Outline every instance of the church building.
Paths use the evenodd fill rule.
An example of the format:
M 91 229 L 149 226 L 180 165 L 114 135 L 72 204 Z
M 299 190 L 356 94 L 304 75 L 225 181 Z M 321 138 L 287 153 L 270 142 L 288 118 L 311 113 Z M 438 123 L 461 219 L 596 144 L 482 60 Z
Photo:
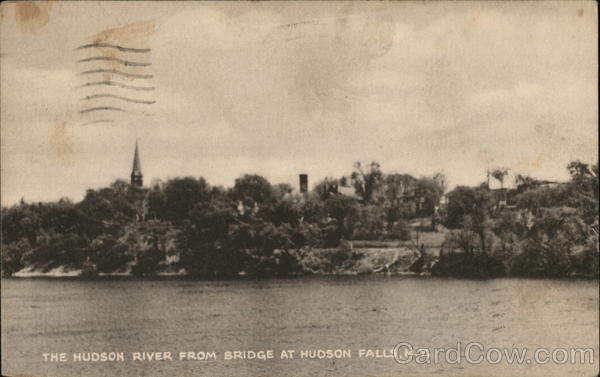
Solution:
M 143 185 L 143 175 L 141 169 L 141 164 L 139 154 L 138 143 L 136 139 L 134 156 L 132 172 L 131 175 L 131 179 L 130 183 L 135 186 L 142 187 Z

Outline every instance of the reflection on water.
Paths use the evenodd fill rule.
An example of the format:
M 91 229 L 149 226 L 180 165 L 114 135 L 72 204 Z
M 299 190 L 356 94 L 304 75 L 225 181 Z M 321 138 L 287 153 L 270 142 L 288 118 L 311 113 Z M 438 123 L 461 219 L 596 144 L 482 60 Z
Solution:
M 376 276 L 372 277 L 298 278 L 291 279 L 231 281 L 153 280 L 96 280 L 16 279 L 2 280 L 2 375 L 25 373 L 37 376 L 276 376 L 311 376 L 322 375 L 345 376 L 519 376 L 595 376 L 598 370 L 599 306 L 598 281 L 515 280 L 470 281 Z M 408 342 L 417 347 L 453 347 L 475 341 L 489 347 L 594 348 L 594 365 L 558 365 L 458 364 L 396 364 L 392 358 L 358 358 L 358 349 L 390 349 L 400 342 Z M 41 355 L 46 352 L 112 352 L 124 352 L 127 360 L 118 362 L 43 363 Z M 213 350 L 220 360 L 198 361 L 131 361 L 132 352 L 172 352 L 176 360 L 180 352 L 208 353 Z M 315 360 L 297 359 L 279 360 L 281 350 L 338 349 L 351 350 L 352 358 Z M 223 361 L 223 352 L 236 350 L 274 350 L 276 359 Z

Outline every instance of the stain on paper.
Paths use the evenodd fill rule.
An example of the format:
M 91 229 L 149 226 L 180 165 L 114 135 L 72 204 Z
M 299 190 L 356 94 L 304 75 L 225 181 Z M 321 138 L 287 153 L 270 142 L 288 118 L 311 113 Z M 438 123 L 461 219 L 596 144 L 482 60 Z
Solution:
M 50 10 L 52 6 L 52 3 L 48 1 L 41 2 L 25 1 L 20 2 L 16 2 L 16 11 L 15 15 L 17 22 L 23 31 L 32 34 L 36 33 L 48 23 Z
M 74 144 L 71 136 L 68 131 L 67 122 L 65 121 L 58 120 L 53 123 L 49 140 L 52 152 L 63 165 L 73 165 L 73 160 Z

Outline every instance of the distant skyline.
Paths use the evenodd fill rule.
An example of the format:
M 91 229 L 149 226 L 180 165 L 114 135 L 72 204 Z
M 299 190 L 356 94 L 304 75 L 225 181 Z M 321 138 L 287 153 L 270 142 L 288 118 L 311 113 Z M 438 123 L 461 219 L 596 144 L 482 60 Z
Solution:
M 403 173 L 421 176 L 444 172 L 450 187 L 485 182 L 487 168 L 508 167 L 512 172 L 550 180 L 568 180 L 567 163 L 576 159 L 596 164 L 598 149 L 597 11 L 595 2 L 291 2 L 29 2 L 1 4 L 0 33 L 1 185 L 2 205 L 13 205 L 23 197 L 28 201 L 47 201 L 67 197 L 80 201 L 88 188 L 105 187 L 117 179 L 130 180 L 135 141 L 138 137 L 144 183 L 180 176 L 203 176 L 210 184 L 229 187 L 244 173 L 264 175 L 272 184 L 289 183 L 297 187 L 299 173 L 308 173 L 310 187 L 327 176 L 337 177 L 351 173 L 354 162 L 379 161 L 384 173 Z M 113 95 L 135 97 L 140 103 L 105 97 L 93 100 L 100 107 L 121 107 L 126 111 L 88 109 L 85 97 L 99 93 L 100 86 L 84 84 L 109 79 L 135 88 L 107 87 Z M 105 61 L 77 61 L 99 55 L 152 64 L 140 67 Z M 150 51 L 142 53 L 105 48 L 76 48 L 97 41 Z M 109 66 L 136 76 L 112 76 L 107 72 L 83 73 Z

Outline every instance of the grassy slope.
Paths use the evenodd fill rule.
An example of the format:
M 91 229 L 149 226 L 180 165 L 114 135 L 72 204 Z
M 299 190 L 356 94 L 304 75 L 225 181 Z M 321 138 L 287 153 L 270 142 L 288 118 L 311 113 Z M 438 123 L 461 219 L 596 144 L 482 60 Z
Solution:
M 446 235 L 449 231 L 439 224 L 436 231 L 423 230 L 423 224 L 428 224 L 428 219 L 415 219 L 409 223 L 411 230 L 411 240 L 405 241 L 400 240 L 370 241 L 357 240 L 345 242 L 343 246 L 337 249 L 313 249 L 303 258 L 302 263 L 303 268 L 306 272 L 322 274 L 364 274 L 381 272 L 401 274 L 409 272 L 409 268 L 419 257 L 418 247 L 424 246 L 429 265 L 439 255 L 439 251 Z

